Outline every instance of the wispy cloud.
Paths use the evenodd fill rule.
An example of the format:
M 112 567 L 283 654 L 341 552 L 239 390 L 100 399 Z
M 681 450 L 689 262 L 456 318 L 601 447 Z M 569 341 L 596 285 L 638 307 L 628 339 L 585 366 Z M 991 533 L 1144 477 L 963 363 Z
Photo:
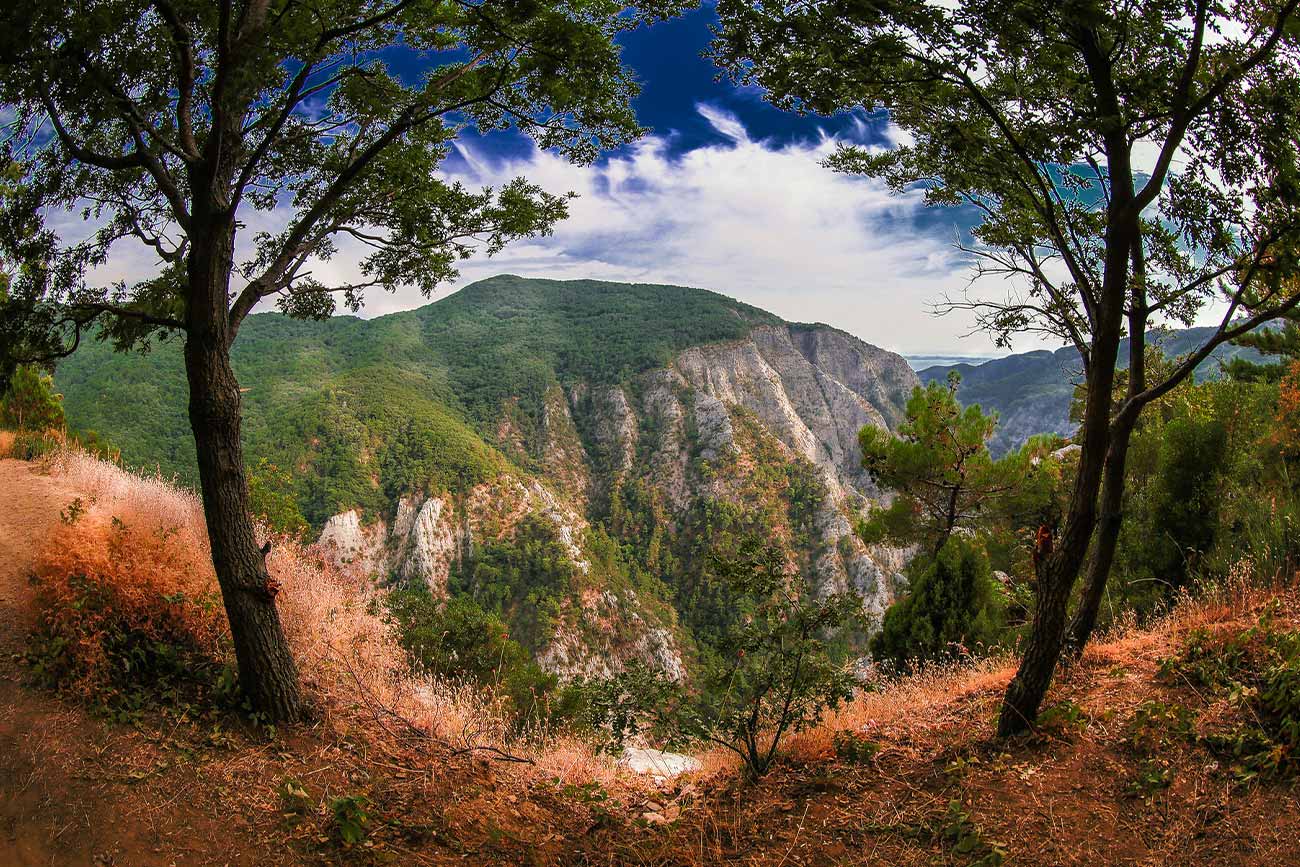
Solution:
M 723 292 L 795 320 L 828 322 L 878 344 L 909 351 L 969 345 L 959 338 L 969 324 L 928 314 L 928 303 L 963 284 L 966 265 L 952 246 L 952 229 L 916 218 L 923 207 L 919 194 L 893 196 L 878 182 L 835 174 L 820 164 L 836 145 L 832 139 L 780 146 L 752 139 L 736 116 L 710 105 L 699 105 L 700 114 L 731 141 L 673 155 L 665 140 L 650 137 L 629 154 L 593 167 L 577 167 L 541 150 L 504 162 L 462 147 L 463 168 L 454 176 L 471 186 L 497 185 L 522 174 L 552 191 L 577 191 L 570 215 L 550 237 L 517 243 L 492 259 L 475 258 L 463 264 L 460 285 L 501 272 L 562 279 L 583 277 L 692 285 Z M 366 308 L 371 315 L 420 304 L 415 292 L 370 297 Z M 345 268 L 345 256 L 331 265 Z

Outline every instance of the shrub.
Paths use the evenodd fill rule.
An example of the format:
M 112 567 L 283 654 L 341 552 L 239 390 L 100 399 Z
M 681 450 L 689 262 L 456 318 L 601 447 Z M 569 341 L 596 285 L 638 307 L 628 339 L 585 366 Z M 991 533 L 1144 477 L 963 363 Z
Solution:
M 34 431 L 61 430 L 65 423 L 62 396 L 54 391 L 53 378 L 33 365 L 20 365 L 15 371 L 4 394 L 0 396 L 0 422 L 21 431 Z
M 706 743 L 725 748 L 741 757 L 747 778 L 753 780 L 768 773 L 784 736 L 811 726 L 852 695 L 855 683 L 847 668 L 833 657 L 826 638 L 861 615 L 861 598 L 846 593 L 813 600 L 802 576 L 790 573 L 780 550 L 747 542 L 733 559 L 715 560 L 711 565 L 714 579 L 732 589 L 744 615 L 719 630 L 717 637 L 704 645 L 700 670 L 691 688 L 666 681 L 662 674 L 635 667 L 603 685 L 605 701 L 593 700 L 591 705 L 606 710 L 605 723 L 613 719 L 615 735 L 626 736 L 648 727 L 672 743 Z
M 1201 629 L 1190 634 L 1180 655 L 1161 661 L 1162 676 L 1206 687 L 1224 696 L 1238 711 L 1238 721 L 1203 735 L 1201 741 L 1231 764 L 1234 772 L 1241 782 L 1257 778 L 1288 777 L 1300 772 L 1300 631 L 1280 631 L 1266 612 L 1256 625 L 1245 631 L 1216 636 Z
M 27 653 L 34 675 L 42 683 L 88 700 L 97 706 L 116 711 L 137 709 L 149 701 L 174 702 L 183 694 L 214 689 L 225 660 L 225 623 L 209 569 L 178 529 L 163 531 L 134 528 L 115 518 L 106 532 L 100 523 L 83 518 L 85 507 L 79 498 L 63 511 L 65 518 L 38 557 L 35 572 L 38 589 L 39 623 Z
M 907 595 L 892 605 L 885 614 L 880 631 L 871 641 L 870 648 L 875 658 L 905 670 L 917 660 L 945 659 L 968 654 L 979 648 L 995 645 L 1000 639 L 1002 614 L 987 558 L 982 551 L 965 538 L 955 537 L 949 539 L 936 557 L 925 566 L 913 565 L 913 570 L 919 570 Z
M 520 723 L 528 720 L 547 721 L 562 711 L 557 677 L 542 670 L 523 646 L 510 638 L 507 626 L 495 615 L 486 611 L 467 595 L 455 595 L 444 601 L 435 599 L 425 586 L 392 591 L 387 598 L 388 614 L 395 626 L 399 641 L 415 673 L 443 680 L 466 679 L 493 692 L 504 705 L 503 711 Z

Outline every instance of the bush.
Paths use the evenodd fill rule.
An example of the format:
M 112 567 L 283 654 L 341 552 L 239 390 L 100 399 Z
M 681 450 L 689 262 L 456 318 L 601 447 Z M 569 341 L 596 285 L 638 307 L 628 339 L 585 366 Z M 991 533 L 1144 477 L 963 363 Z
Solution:
M 112 711 L 131 711 L 151 702 L 176 704 L 185 696 L 216 689 L 226 661 L 226 628 L 220 600 L 211 583 L 210 570 L 179 531 L 138 531 L 114 518 L 104 541 L 104 529 L 81 516 L 85 509 L 74 501 L 37 560 L 36 573 L 39 625 L 31 640 L 27 657 L 37 681 Z
M 977 546 L 962 538 L 952 536 L 928 566 L 915 560 L 911 571 L 918 572 L 907 595 L 893 604 L 885 614 L 880 631 L 871 641 L 870 648 L 875 659 L 889 662 L 901 669 L 909 667 L 914 661 L 950 658 L 971 653 L 997 644 L 1000 638 L 1003 617 L 987 557 Z
M 1162 661 L 1160 671 L 1165 678 L 1207 688 L 1224 696 L 1237 710 L 1237 720 L 1203 735 L 1201 741 L 1231 764 L 1234 774 L 1243 782 L 1258 778 L 1287 777 L 1300 773 L 1300 631 L 1278 630 L 1267 612 L 1256 625 L 1242 632 L 1216 635 L 1202 629 L 1189 634 L 1180 655 Z
M 42 432 L 50 430 L 61 430 L 65 424 L 62 396 L 54 391 L 52 377 L 31 365 L 21 365 L 15 371 L 5 392 L 0 398 L 0 422 L 17 430 Z
M 648 728 L 672 743 L 703 743 L 726 748 L 740 757 L 751 781 L 768 773 L 784 736 L 811 726 L 852 695 L 855 682 L 845 665 L 835 659 L 825 638 L 860 617 L 862 599 L 849 593 L 813 600 L 801 575 L 790 574 L 781 551 L 747 542 L 734 558 L 712 562 L 713 578 L 733 591 L 745 615 L 723 627 L 705 647 L 700 671 L 692 688 L 667 681 L 662 674 L 638 666 L 601 685 L 589 702 L 596 722 L 612 729 L 616 747 L 623 738 Z
M 467 595 L 455 595 L 444 601 L 435 599 L 424 585 L 390 592 L 387 602 L 389 615 L 396 627 L 398 639 L 416 673 L 445 680 L 468 680 L 491 691 L 505 705 L 502 709 L 519 724 L 529 721 L 548 722 L 568 713 L 556 676 L 542 670 L 522 645 L 510 638 L 507 626 L 495 615 L 486 611 Z

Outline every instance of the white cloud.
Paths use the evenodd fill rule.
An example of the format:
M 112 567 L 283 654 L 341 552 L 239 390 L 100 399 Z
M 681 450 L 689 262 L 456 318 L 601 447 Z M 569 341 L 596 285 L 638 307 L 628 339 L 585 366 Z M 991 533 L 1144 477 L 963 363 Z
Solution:
M 557 227 L 552 237 L 519 242 L 492 259 L 476 258 L 462 264 L 460 285 L 499 273 L 563 279 L 590 278 L 690 285 L 722 292 L 796 321 L 825 321 L 877 344 L 910 352 L 953 347 L 980 353 L 989 347 L 983 338 L 960 339 L 970 324 L 955 317 L 930 316 L 928 303 L 965 284 L 966 266 L 953 248 L 950 230 L 918 228 L 919 195 L 893 196 L 880 183 L 833 173 L 819 163 L 835 147 L 832 140 L 782 146 L 752 140 L 736 117 L 701 104 L 699 113 L 732 141 L 672 156 L 662 139 L 648 138 L 629 154 L 597 167 L 577 167 L 540 150 L 521 158 L 493 164 L 474 151 L 462 149 L 468 168 L 456 176 L 469 185 L 498 185 L 520 174 L 552 191 L 576 191 L 570 218 Z M 422 300 L 414 291 L 368 297 L 368 316 L 416 306 Z
M 476 257 L 461 264 L 461 279 L 438 292 L 438 298 L 468 283 L 500 273 L 559 279 L 589 278 L 689 285 L 722 292 L 796 321 L 825 321 L 881 346 L 911 352 L 942 350 L 979 353 L 991 348 L 984 337 L 963 338 L 971 323 L 958 316 L 934 317 L 928 306 L 945 293 L 960 292 L 968 276 L 966 264 L 954 249 L 952 230 L 917 223 L 923 206 L 918 194 L 892 195 L 878 182 L 833 173 L 820 163 L 835 147 L 834 139 L 785 145 L 753 140 L 736 116 L 702 103 L 698 112 L 729 141 L 673 155 L 663 138 L 649 137 L 628 153 L 599 166 L 580 167 L 542 150 L 501 162 L 466 146 L 460 149 L 464 167 L 452 176 L 472 187 L 501 184 L 521 174 L 551 192 L 577 191 L 569 219 L 558 225 L 553 236 L 519 241 L 493 258 Z M 363 249 L 343 242 L 332 261 L 311 263 L 313 277 L 327 284 L 355 282 Z M 371 291 L 362 315 L 374 316 L 428 303 L 413 287 L 393 294 Z M 101 277 L 128 278 L 153 272 L 148 251 L 124 251 L 106 266 Z M 243 247 L 257 229 L 275 229 L 289 214 L 251 215 L 242 235 Z

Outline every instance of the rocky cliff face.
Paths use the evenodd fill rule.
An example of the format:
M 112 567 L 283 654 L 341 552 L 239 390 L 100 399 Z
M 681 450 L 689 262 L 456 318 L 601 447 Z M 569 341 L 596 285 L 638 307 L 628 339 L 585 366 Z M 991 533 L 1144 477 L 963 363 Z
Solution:
M 547 522 L 580 576 L 591 571 L 591 523 L 607 526 L 638 554 L 636 569 L 656 575 L 668 588 L 699 567 L 688 555 L 708 542 L 691 520 L 704 509 L 726 507 L 734 514 L 752 515 L 809 578 L 817 594 L 853 590 L 861 594 L 868 612 L 878 616 L 891 603 L 904 557 L 898 550 L 865 547 L 852 531 L 852 518 L 882 496 L 859 466 L 857 434 L 863 425 L 894 426 L 917 379 L 903 359 L 827 326 L 760 325 L 744 339 L 695 346 L 678 353 L 669 365 L 643 372 L 618 385 L 575 382 L 548 390 L 541 404 L 539 437 L 529 446 L 512 423 L 519 406 L 504 407 L 498 445 L 508 453 L 526 452 L 533 473 L 506 476 L 457 498 L 435 490 L 401 498 L 390 515 L 339 514 L 327 522 L 320 543 L 335 559 L 390 581 L 417 581 L 445 593 L 449 576 L 484 540 L 510 537 L 529 514 Z M 609 674 L 634 658 L 681 677 L 690 637 L 630 587 L 619 591 L 577 585 L 537 657 L 544 666 L 565 676 Z M 626 517 L 625 493 L 635 489 L 644 513 L 635 520 Z M 671 568 L 658 553 L 662 546 L 683 552 Z

